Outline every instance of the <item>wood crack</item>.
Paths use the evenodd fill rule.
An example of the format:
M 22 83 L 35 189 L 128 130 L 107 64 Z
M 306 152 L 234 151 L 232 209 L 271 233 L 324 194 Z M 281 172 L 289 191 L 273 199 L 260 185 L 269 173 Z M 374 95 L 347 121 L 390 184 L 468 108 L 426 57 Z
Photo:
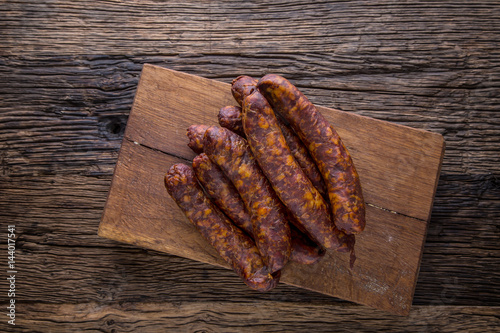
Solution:
M 126 136 L 124 136 L 124 139 L 131 143 L 151 150 L 155 152 L 162 153 L 176 158 L 181 159 L 187 162 L 191 163 L 193 161 L 182 156 L 174 154 L 167 152 L 164 151 L 139 142 L 132 139 Z

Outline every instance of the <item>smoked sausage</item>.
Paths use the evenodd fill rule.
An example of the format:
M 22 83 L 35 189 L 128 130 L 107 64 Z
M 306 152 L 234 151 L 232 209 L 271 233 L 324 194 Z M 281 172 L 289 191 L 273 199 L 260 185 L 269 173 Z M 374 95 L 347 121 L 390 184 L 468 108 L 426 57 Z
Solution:
M 260 79 L 257 85 L 258 89 L 269 102 L 274 111 L 283 116 L 304 143 L 318 166 L 326 184 L 336 227 L 349 234 L 357 234 L 365 229 L 365 206 L 359 177 L 349 154 L 337 132 L 309 100 L 293 85 L 283 77 L 273 74 L 268 74 Z
M 246 284 L 253 289 L 261 291 L 268 291 L 277 285 L 279 278 L 279 272 L 273 276 L 265 265 L 257 248 L 251 238 L 231 223 L 226 216 L 217 209 L 206 196 L 197 181 L 193 169 L 185 164 L 179 163 L 172 166 L 165 176 L 165 185 L 168 192 L 186 216 L 196 227 L 201 234 L 217 251 L 224 260 L 229 263 Z
M 205 133 L 205 132 L 209 126 L 205 125 L 191 125 L 187 130 L 186 134 L 188 138 L 188 147 L 192 149 L 195 153 L 199 154 L 203 152 L 203 137 Z
M 245 75 L 241 75 L 234 79 L 233 80 L 231 86 L 231 91 L 234 98 L 239 105 L 242 107 L 244 98 L 250 94 L 257 89 L 256 87 L 258 82 L 255 78 Z
M 229 179 L 225 176 L 220 168 L 208 158 L 206 154 L 202 153 L 193 159 L 192 165 L 195 172 L 196 176 L 207 193 L 221 211 L 227 215 L 234 223 L 237 226 L 243 230 L 254 239 L 251 218 L 238 192 Z M 304 264 L 311 264 L 317 261 L 324 255 L 325 251 L 319 246 L 309 239 L 292 225 L 290 225 L 291 231 L 292 252 L 289 260 Z
M 321 195 L 312 184 L 293 157 L 283 136 L 271 106 L 260 92 L 256 90 L 244 99 L 242 117 L 244 130 L 249 145 L 256 160 L 278 196 L 300 225 L 296 226 L 305 230 L 310 238 L 327 249 L 336 249 L 342 247 L 342 239 L 345 235 L 336 228 L 330 217 L 327 205 Z
M 255 160 L 246 141 L 238 135 L 224 128 L 216 126 L 210 126 L 205 133 L 203 144 L 205 152 L 210 159 L 220 167 L 236 188 L 252 218 L 253 232 L 256 244 L 263 258 L 271 273 L 278 271 L 285 265 L 289 258 L 291 250 L 291 241 L 290 228 L 287 222 L 287 213 L 284 206 L 274 194 L 274 191 Z
M 233 185 L 218 166 L 210 160 L 206 154 L 202 153 L 194 158 L 192 164 L 196 176 L 207 193 L 217 206 L 223 212 L 240 228 L 253 238 L 253 231 L 251 219 L 241 198 Z
M 310 155 L 307 149 L 302 142 L 298 136 L 294 133 L 292 129 L 285 124 L 278 116 L 277 118 L 279 126 L 287 144 L 293 156 L 301 168 L 317 190 L 319 191 L 322 196 L 327 197 L 327 191 L 326 186 L 320 173 L 314 161 Z
M 221 108 L 218 114 L 218 121 L 221 126 L 230 130 L 243 137 L 245 136 L 241 119 L 241 107 L 237 106 L 227 106 L 222 108 Z

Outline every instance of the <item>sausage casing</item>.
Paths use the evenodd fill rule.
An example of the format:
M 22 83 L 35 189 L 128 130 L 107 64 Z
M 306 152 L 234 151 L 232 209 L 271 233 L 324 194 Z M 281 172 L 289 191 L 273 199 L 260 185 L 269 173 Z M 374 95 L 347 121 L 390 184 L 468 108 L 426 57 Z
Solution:
M 292 154 L 301 168 L 314 186 L 322 195 L 326 198 L 327 192 L 326 186 L 320 173 L 314 161 L 310 155 L 307 149 L 302 142 L 298 136 L 294 133 L 292 129 L 287 126 L 278 116 L 277 118 L 279 127 Z
M 230 130 L 243 137 L 245 136 L 241 119 L 241 107 L 237 106 L 227 106 L 222 108 L 221 108 L 218 114 L 218 121 L 221 126 Z
M 252 225 L 256 244 L 266 264 L 272 273 L 282 268 L 288 260 L 291 250 L 291 242 L 290 229 L 287 221 L 285 208 L 275 195 L 271 186 L 259 167 L 248 146 L 247 141 L 227 129 L 216 126 L 212 126 L 207 129 L 204 139 L 204 150 L 210 159 L 220 167 L 236 188 L 252 217 Z
M 205 132 L 209 126 L 205 125 L 191 125 L 187 130 L 186 134 L 188 138 L 188 147 L 192 149 L 195 153 L 199 154 L 203 152 L 203 137 L 205 133 Z
M 365 228 L 365 206 L 359 177 L 349 154 L 336 131 L 316 108 L 296 87 L 283 77 L 273 74 L 268 74 L 259 80 L 258 89 L 268 100 L 275 112 L 279 113 L 286 119 L 308 148 L 320 171 L 326 184 L 336 226 L 348 234 L 357 234 Z
M 239 105 L 242 106 L 244 98 L 250 94 L 257 89 L 258 80 L 252 77 L 244 75 L 236 77 L 232 82 L 231 87 L 231 91 L 234 98 Z
M 256 90 L 244 99 L 243 110 L 243 127 L 250 147 L 255 158 L 277 194 L 283 203 L 293 215 L 300 226 L 313 240 L 328 249 L 336 249 L 341 247 L 341 233 L 337 230 L 332 220 L 324 199 L 304 173 L 292 155 L 286 143 L 271 106 L 260 92 Z
M 231 265 L 235 271 L 249 287 L 261 291 L 266 291 L 275 287 L 278 282 L 279 274 L 271 275 L 264 263 L 257 248 L 251 238 L 230 222 L 211 202 L 203 192 L 197 181 L 193 169 L 185 164 L 179 163 L 172 166 L 165 176 L 165 185 L 168 192 L 186 216 L 196 227 L 201 234 L 217 251 L 222 258 Z
M 234 223 L 237 226 L 242 229 L 253 238 L 253 231 L 251 218 L 247 211 L 245 206 L 236 189 L 218 166 L 210 160 L 206 154 L 202 153 L 194 158 L 192 164 L 196 176 L 209 196 L 215 203 L 219 209 L 223 211 Z
M 231 182 L 223 173 L 217 165 L 210 160 L 206 154 L 203 153 L 194 158 L 192 165 L 198 179 L 207 193 L 221 211 L 225 213 L 234 223 L 237 226 L 243 230 L 254 239 L 251 218 L 239 194 L 234 186 Z M 290 225 L 291 231 L 291 235 L 292 251 L 289 260 L 304 264 L 311 264 L 317 261 L 324 255 L 325 251 L 292 225 Z

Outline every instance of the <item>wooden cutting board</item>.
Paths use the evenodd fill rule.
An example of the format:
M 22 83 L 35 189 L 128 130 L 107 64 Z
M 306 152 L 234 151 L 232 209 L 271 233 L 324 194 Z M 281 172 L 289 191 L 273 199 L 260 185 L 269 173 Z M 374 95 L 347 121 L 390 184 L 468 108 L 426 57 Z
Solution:
M 349 255 L 329 251 L 323 259 L 312 266 L 290 263 L 282 270 L 282 282 L 402 315 L 409 313 L 415 288 L 428 224 L 444 151 L 444 142 L 441 135 L 323 107 L 318 108 L 338 131 L 350 153 L 360 176 L 367 207 L 367 227 L 356 239 L 357 260 L 353 269 L 349 269 Z M 195 155 L 187 146 L 186 129 L 192 124 L 217 124 L 217 113 L 222 106 L 235 105 L 228 84 L 146 64 L 143 69 L 117 163 L 98 233 L 103 237 L 211 264 L 228 267 L 184 216 L 165 190 L 163 183 L 164 174 L 172 164 L 179 162 L 190 163 Z

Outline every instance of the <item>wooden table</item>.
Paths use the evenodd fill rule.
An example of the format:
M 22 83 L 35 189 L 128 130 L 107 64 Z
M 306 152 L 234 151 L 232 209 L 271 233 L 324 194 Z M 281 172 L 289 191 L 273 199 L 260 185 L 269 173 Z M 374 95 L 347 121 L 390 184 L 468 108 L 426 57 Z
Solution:
M 283 2 L 189 1 L 4 1 L 0 6 L 0 236 L 6 243 L 9 225 L 15 225 L 15 297 L 9 297 L 7 245 L 2 246 L 1 331 L 32 332 L 67 332 L 71 331 L 132 332 L 338 331 L 481 332 L 500 330 L 500 112 L 500 3 L 491 1 L 402 3 L 398 1 L 356 2 Z M 225 82 L 243 73 L 258 77 L 271 71 L 290 78 L 314 103 L 444 135 L 446 150 L 424 251 L 412 309 L 406 318 L 286 285 L 264 294 L 249 291 L 229 270 L 100 238 L 97 231 L 141 70 L 145 62 Z M 6 305 L 15 298 L 15 327 L 8 324 Z

